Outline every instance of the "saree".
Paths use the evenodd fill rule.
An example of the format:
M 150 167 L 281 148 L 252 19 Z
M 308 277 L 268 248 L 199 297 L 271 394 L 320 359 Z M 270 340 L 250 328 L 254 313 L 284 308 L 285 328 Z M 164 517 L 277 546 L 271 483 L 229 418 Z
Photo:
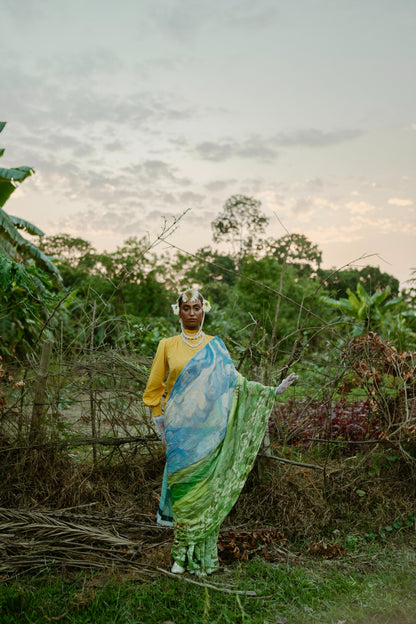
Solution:
M 164 415 L 167 450 L 164 480 L 169 487 L 162 490 L 161 504 L 158 515 L 168 522 L 173 515 L 174 537 L 172 556 L 175 561 L 190 572 L 202 571 L 210 574 L 218 568 L 217 540 L 221 524 L 237 500 L 256 458 L 275 399 L 276 388 L 265 386 L 257 382 L 248 381 L 238 373 L 222 340 L 216 337 L 195 354 L 181 372 L 173 387 L 166 405 Z

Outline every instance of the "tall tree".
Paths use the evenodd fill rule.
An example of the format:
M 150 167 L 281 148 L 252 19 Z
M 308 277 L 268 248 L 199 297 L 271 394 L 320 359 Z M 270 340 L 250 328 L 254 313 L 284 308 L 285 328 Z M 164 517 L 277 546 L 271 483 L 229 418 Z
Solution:
M 223 210 L 211 224 L 213 232 L 213 239 L 216 243 L 223 241 L 231 243 L 234 252 L 239 262 L 246 254 L 251 252 L 255 249 L 259 234 L 264 233 L 267 224 L 269 220 L 261 210 L 261 202 L 251 197 L 240 195 L 232 195 L 224 204 Z
M 272 256 L 281 263 L 288 262 L 296 267 L 300 274 L 310 276 L 314 271 L 318 270 L 322 261 L 322 254 L 317 245 L 311 242 L 305 235 L 297 233 L 292 233 L 284 236 L 278 239 L 269 239 L 264 243 L 263 248 L 268 256 Z

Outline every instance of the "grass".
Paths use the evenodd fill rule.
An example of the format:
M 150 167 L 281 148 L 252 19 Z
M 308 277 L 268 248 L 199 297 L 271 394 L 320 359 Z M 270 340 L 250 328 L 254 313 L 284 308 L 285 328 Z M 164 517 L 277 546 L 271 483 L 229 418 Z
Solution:
M 257 598 L 219 592 L 208 587 L 192 585 L 183 580 L 160 576 L 144 581 L 130 575 L 80 573 L 46 570 L 41 575 L 33 577 L 29 575 L 10 581 L 5 580 L 0 586 L 0 620 L 2 624 L 60 622 L 82 624 L 148 624 L 168 622 L 178 624 L 339 624 L 414 624 L 416 609 L 416 596 L 414 592 L 416 572 L 415 536 L 387 541 L 368 542 L 362 538 L 344 540 L 345 552 L 343 556 L 329 560 L 313 557 L 304 557 L 293 564 L 271 564 L 259 559 L 237 564 L 209 578 L 208 582 L 235 590 L 255 591 Z

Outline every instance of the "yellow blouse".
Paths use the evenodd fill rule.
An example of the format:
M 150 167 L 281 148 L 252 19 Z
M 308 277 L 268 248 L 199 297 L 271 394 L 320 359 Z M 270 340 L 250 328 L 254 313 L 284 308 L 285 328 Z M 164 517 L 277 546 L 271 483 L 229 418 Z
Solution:
M 163 407 L 167 400 L 174 384 L 181 371 L 193 356 L 207 344 L 214 337 L 205 335 L 203 340 L 197 348 L 192 348 L 185 344 L 180 335 L 160 340 L 143 397 L 144 404 L 152 408 L 153 416 L 156 417 L 162 414 Z M 187 333 L 191 336 L 194 332 L 187 330 Z

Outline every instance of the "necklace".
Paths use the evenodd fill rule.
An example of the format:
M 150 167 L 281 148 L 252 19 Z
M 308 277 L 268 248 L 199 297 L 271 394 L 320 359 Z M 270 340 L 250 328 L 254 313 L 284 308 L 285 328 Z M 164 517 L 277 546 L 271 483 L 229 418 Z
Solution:
M 196 348 L 201 344 L 205 337 L 205 335 L 201 328 L 194 336 L 187 336 L 184 330 L 185 329 L 182 329 L 181 336 L 182 340 L 185 344 L 191 348 Z M 193 344 L 188 341 L 189 340 L 190 340 L 194 341 L 198 339 L 199 338 L 198 342 L 197 342 Z

